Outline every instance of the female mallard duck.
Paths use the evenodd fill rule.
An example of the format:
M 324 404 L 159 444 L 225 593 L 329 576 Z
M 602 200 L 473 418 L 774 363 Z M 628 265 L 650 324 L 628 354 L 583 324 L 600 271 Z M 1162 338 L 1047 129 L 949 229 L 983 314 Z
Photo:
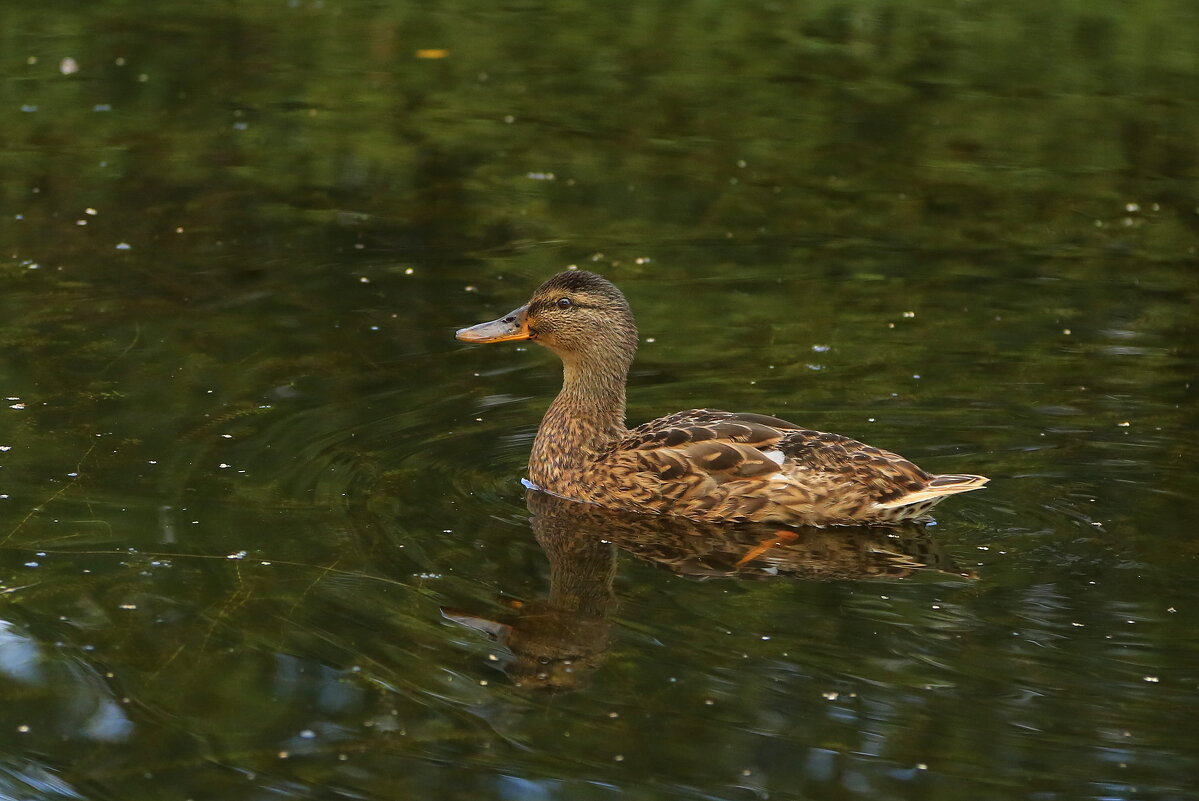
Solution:
M 500 319 L 457 331 L 457 339 L 475 344 L 529 339 L 557 353 L 564 365 L 563 387 L 542 420 L 529 459 L 529 479 L 541 489 L 561 496 L 608 507 L 718 522 L 768 522 L 786 525 L 842 525 L 887 524 L 919 517 L 946 496 L 981 488 L 989 479 L 974 475 L 932 475 L 897 455 L 836 434 L 816 432 L 771 416 L 704 409 L 680 412 L 628 430 L 625 426 L 625 383 L 639 341 L 635 321 L 623 293 L 603 277 L 582 270 L 556 274 L 535 291 L 529 302 Z

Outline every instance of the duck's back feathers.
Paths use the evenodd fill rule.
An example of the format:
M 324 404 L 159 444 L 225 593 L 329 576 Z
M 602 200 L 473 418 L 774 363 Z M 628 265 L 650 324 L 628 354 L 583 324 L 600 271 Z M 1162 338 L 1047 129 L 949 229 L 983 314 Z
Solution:
M 588 499 L 601 504 L 710 520 L 773 522 L 788 524 L 850 524 L 895 522 L 921 516 L 944 496 L 981 487 L 987 480 L 976 476 L 934 476 L 895 454 L 840 435 L 813 431 L 774 417 L 703 409 L 677 413 L 639 426 L 597 458 L 582 478 Z

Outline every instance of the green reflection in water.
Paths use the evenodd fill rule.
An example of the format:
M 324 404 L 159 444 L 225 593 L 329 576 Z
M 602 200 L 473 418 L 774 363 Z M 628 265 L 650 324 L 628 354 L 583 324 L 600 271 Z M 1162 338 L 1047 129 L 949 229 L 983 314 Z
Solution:
M 1194 536 L 1196 449 L 1199 20 L 1190 2 L 1128 4 L 781 3 L 559 4 L 181 3 L 162 13 L 116 2 L 5 9 L 0 39 L 0 517 L 0 794 L 20 798 L 989 798 L 1192 798 L 1199 776 L 1191 714 L 1199 692 Z M 630 422 L 700 405 L 771 413 L 896 449 L 930 469 L 978 471 L 995 477 L 987 491 L 943 507 L 915 552 L 838 539 L 821 552 L 926 564 L 863 579 L 845 570 L 689 581 L 668 527 L 648 536 L 565 541 L 602 556 L 575 576 L 553 538 L 532 528 L 518 481 L 536 423 L 560 380 L 547 353 L 460 348 L 451 331 L 513 307 L 540 279 L 574 262 L 616 279 L 636 308 L 645 340 L 630 385 Z M 554 648 L 578 651 L 581 680 L 552 695 L 517 686 L 563 667 Z M 507 630 L 549 606 L 551 622 L 522 643 Z M 710 535 L 702 566 L 730 567 Z

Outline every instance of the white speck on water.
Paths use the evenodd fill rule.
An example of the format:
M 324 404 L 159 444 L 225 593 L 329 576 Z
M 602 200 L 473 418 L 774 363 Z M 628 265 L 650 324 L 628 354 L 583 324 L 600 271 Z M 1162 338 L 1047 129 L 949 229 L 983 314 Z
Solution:
M 97 104 L 93 106 L 93 112 L 108 112 L 112 110 L 112 105 L 104 103 L 106 104 Z
M 811 350 L 818 353 L 824 353 L 830 350 L 830 345 L 812 345 Z
M 835 691 L 826 691 L 822 693 L 822 697 L 830 701 L 836 701 L 839 697 L 839 693 Z
M 370 281 L 369 277 L 364 276 L 360 276 L 359 278 L 359 282 L 365 284 L 370 283 Z
M 515 122 L 515 117 L 512 115 L 506 115 L 502 120 L 507 124 L 511 124 Z
M 17 731 L 20 733 L 29 733 L 31 729 L 30 725 L 22 724 L 17 726 Z
M 81 219 L 76 221 L 76 225 L 79 226 L 85 226 L 88 224 L 88 220 Z
M 477 286 L 473 285 L 468 285 L 464 287 L 464 291 L 469 293 L 473 293 L 478 291 Z
M 131 244 L 124 242 L 122 242 L 115 245 L 115 249 L 119 250 L 126 251 L 131 249 Z
M 316 733 L 310 729 L 306 729 L 299 732 L 299 736 L 303 739 L 313 739 L 316 737 Z
M 64 57 L 60 62 L 59 67 L 60 73 L 64 75 L 69 75 L 77 73 L 80 70 L 78 64 L 74 58 L 70 57 Z
M 1122 427 L 1128 427 L 1132 424 L 1128 421 L 1123 421 L 1118 423 L 1117 422 L 1117 426 Z
M 16 410 L 23 410 L 27 407 L 25 403 L 16 403 L 9 406 L 9 408 Z
M 244 559 L 247 555 L 247 551 L 242 550 L 238 552 L 227 555 L 226 559 L 233 560 L 240 560 Z
M 1160 678 L 1156 676 L 1144 676 L 1143 679 L 1145 682 L 1152 683 L 1160 683 Z
M 231 434 L 226 433 L 224 434 L 220 434 L 221 438 L 230 439 L 234 436 Z
M 12 446 L 8 445 L 4 445 L 0 446 L 0 452 L 6 452 L 10 450 L 11 450 Z
M 413 267 L 409 267 L 404 270 L 404 274 L 407 275 L 413 275 L 415 271 Z
M 136 610 L 138 605 L 131 603 L 122 604 L 118 607 L 123 610 Z
M 24 566 L 32 568 L 36 568 L 40 566 L 38 562 L 34 561 L 24 563 Z
M 650 343 L 652 343 L 651 344 L 656 342 L 656 338 L 654 337 L 647 337 L 644 342 Z
M 905 311 L 902 316 L 905 318 L 914 318 L 917 314 L 913 311 Z
M 1140 210 L 1139 204 L 1134 202 L 1130 202 L 1125 204 L 1125 210 L 1131 213 L 1136 212 Z
M 1072 333 L 1071 329 L 1067 328 L 1061 330 L 1063 334 L 1068 336 L 1072 334 Z
M 638 257 L 633 261 L 638 265 L 650 263 L 653 260 L 649 257 Z
M 87 215 L 94 216 L 98 214 L 97 209 L 89 207 L 84 210 Z
M 918 770 L 927 770 L 929 766 L 925 763 L 918 763 L 914 766 Z
M 76 472 L 70 472 L 66 474 L 69 477 L 77 477 L 79 474 Z

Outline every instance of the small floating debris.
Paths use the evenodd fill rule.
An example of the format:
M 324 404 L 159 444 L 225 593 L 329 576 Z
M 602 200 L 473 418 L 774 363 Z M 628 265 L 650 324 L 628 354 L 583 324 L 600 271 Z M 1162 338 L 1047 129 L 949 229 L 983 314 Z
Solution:
M 419 49 L 415 51 L 415 57 L 419 59 L 442 59 L 448 57 L 450 51 L 446 49 Z
M 77 73 L 79 70 L 79 66 L 76 60 L 71 57 L 65 57 L 60 61 L 59 68 L 60 73 L 64 75 L 71 75 Z
M 115 249 L 119 250 L 126 251 L 131 249 L 131 245 L 125 242 L 121 242 L 115 245 Z

